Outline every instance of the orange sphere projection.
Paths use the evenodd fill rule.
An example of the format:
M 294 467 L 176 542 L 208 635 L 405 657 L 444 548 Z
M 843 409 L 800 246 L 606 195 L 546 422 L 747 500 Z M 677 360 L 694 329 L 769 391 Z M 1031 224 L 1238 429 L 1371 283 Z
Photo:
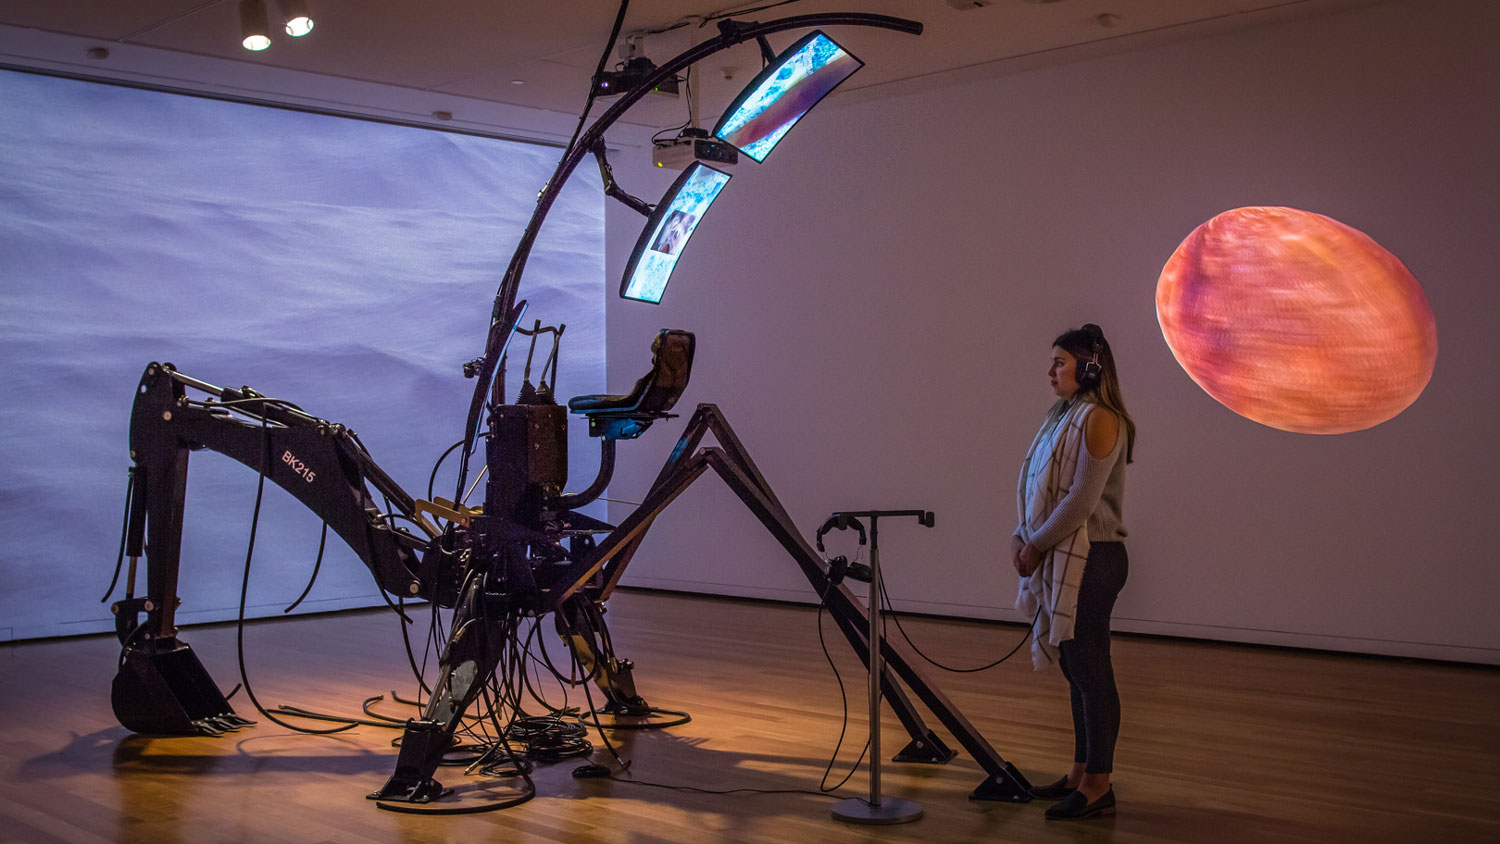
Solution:
M 1437 352 L 1436 323 L 1420 284 L 1397 258 L 1363 233 L 1325 216 L 1285 207 L 1247 207 L 1224 212 L 1198 227 L 1182 242 L 1163 269 L 1156 290 L 1157 313 L 1163 334 L 1178 363 L 1208 394 L 1234 412 L 1274 428 L 1298 433 L 1333 434 L 1362 430 L 1391 419 L 1413 403 L 1430 380 Z

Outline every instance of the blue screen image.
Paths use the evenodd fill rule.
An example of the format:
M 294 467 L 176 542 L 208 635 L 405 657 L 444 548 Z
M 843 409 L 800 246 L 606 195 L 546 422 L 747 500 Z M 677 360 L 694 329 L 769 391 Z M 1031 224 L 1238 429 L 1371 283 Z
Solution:
M 730 179 L 731 175 L 695 162 L 676 184 L 675 194 L 669 191 L 670 200 L 666 207 L 655 212 L 635 248 L 633 261 L 621 296 L 658 305 L 682 251 L 703 215 Z
M 862 67 L 863 63 L 819 31 L 796 43 L 774 64 L 752 81 L 750 94 L 742 96 L 737 107 L 720 120 L 714 135 L 760 163 L 801 117 L 837 86 Z

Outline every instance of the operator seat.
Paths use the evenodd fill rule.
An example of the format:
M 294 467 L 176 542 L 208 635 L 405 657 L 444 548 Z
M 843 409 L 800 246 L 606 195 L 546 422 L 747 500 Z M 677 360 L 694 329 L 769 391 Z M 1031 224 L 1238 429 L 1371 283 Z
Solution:
M 695 345 L 695 334 L 684 330 L 662 329 L 652 342 L 652 369 L 638 380 L 630 392 L 624 395 L 583 395 L 569 399 L 568 406 L 571 412 L 587 416 L 590 436 L 603 436 L 606 440 L 636 438 L 656 420 L 675 416 L 668 412 L 683 394 L 689 381 Z

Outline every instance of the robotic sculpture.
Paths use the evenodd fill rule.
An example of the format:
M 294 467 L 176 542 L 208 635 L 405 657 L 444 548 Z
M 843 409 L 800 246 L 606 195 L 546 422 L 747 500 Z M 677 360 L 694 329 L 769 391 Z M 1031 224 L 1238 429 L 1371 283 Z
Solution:
M 585 491 L 567 495 L 567 411 L 545 391 L 524 390 L 517 401 L 507 401 L 502 362 L 513 334 L 535 335 L 560 329 L 519 328 L 526 302 L 516 303 L 520 277 L 541 223 L 563 184 L 586 154 L 598 156 L 607 191 L 643 213 L 650 207 L 618 190 L 604 158 L 603 131 L 651 88 L 702 58 L 745 41 L 780 31 L 813 26 L 875 26 L 916 34 L 921 24 L 889 17 L 852 13 L 808 15 L 764 23 L 720 22 L 720 35 L 663 64 L 571 142 L 539 201 L 499 289 L 483 356 L 464 367 L 477 381 L 464 435 L 454 499 L 416 500 L 384 472 L 349 429 L 247 388 L 221 388 L 190 377 L 166 362 L 148 365 L 136 393 L 130 436 L 132 484 L 126 519 L 126 553 L 131 561 L 123 598 L 113 605 L 122 653 L 112 692 L 113 709 L 124 727 L 148 734 L 216 734 L 251 724 L 236 713 L 174 626 L 188 456 L 195 448 L 216 450 L 250 467 L 312 509 L 367 564 L 383 593 L 452 609 L 451 631 L 423 714 L 406 723 L 395 772 L 371 797 L 393 803 L 428 803 L 445 793 L 434 775 L 470 705 L 475 703 L 524 619 L 551 613 L 574 658 L 605 696 L 595 714 L 644 715 L 653 711 L 637 693 L 629 662 L 613 654 L 602 610 L 656 517 L 697 478 L 712 468 L 791 555 L 849 643 L 868 664 L 871 645 L 865 608 L 804 538 L 717 407 L 699 404 L 643 502 L 616 526 L 577 512 L 600 495 L 611 478 L 617 440 L 636 438 L 673 408 L 689 382 L 695 340 L 688 332 L 664 330 L 654 339 L 652 367 L 626 396 L 579 396 L 568 403 L 601 442 L 600 472 Z M 988 774 L 973 798 L 1025 802 L 1028 784 L 919 669 L 917 656 L 900 642 L 881 641 L 883 692 L 911 738 L 896 761 L 942 763 L 957 755 L 922 719 L 913 696 L 929 710 Z M 483 506 L 463 505 L 470 458 L 482 438 L 487 474 Z M 145 595 L 136 595 L 137 564 L 146 556 Z

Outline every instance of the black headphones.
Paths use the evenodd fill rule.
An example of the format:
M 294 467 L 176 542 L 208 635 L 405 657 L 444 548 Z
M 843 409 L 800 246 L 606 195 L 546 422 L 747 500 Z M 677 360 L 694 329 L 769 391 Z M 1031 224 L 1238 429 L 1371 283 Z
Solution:
M 857 563 L 852 563 L 842 554 L 825 561 L 828 567 L 826 574 L 829 586 L 836 586 L 846 578 L 869 583 L 873 576 L 868 565 Z M 866 532 L 862 523 L 853 517 L 846 515 L 833 515 L 817 531 L 815 537 L 817 550 L 821 553 L 825 551 L 823 540 L 824 535 L 834 529 L 840 530 L 853 529 L 858 533 L 858 544 L 862 546 L 867 544 Z
M 1083 326 L 1081 330 L 1090 336 L 1091 342 L 1091 359 L 1078 358 L 1074 377 L 1082 389 L 1097 387 L 1102 373 L 1100 358 L 1103 351 L 1104 340 L 1102 330 L 1099 326 L 1090 323 Z

